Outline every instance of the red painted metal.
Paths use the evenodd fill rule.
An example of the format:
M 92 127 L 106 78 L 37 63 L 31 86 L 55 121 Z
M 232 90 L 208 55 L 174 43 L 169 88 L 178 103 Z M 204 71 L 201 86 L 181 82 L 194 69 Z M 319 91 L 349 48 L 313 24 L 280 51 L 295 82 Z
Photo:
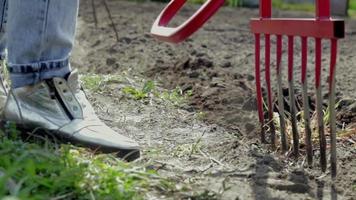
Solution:
M 320 146 L 320 158 L 322 170 L 326 171 L 326 140 L 324 132 L 322 105 L 321 81 L 322 63 L 322 41 L 326 39 L 331 40 L 331 49 L 329 85 L 330 101 L 330 105 L 335 105 L 335 74 L 337 54 L 337 40 L 345 37 L 345 24 L 343 20 L 335 20 L 330 17 L 330 0 L 316 0 L 315 18 L 301 18 L 297 19 L 289 18 L 272 18 L 272 0 L 260 0 L 260 18 L 251 19 L 250 27 L 255 37 L 255 70 L 257 101 L 258 115 L 261 126 L 261 138 L 262 142 L 266 142 L 265 131 L 264 107 L 261 80 L 261 35 L 263 35 L 265 40 L 265 76 L 267 88 L 268 115 L 271 122 L 273 119 L 273 98 L 271 84 L 271 36 L 276 34 L 277 38 L 276 52 L 277 56 L 276 70 L 278 77 L 278 81 L 281 82 L 282 36 L 288 36 L 288 76 L 290 97 L 291 115 L 293 134 L 294 154 L 298 157 L 299 140 L 298 129 L 296 125 L 296 116 L 293 73 L 294 69 L 294 37 L 300 37 L 302 46 L 301 67 L 302 72 L 301 81 L 303 84 L 303 102 L 307 103 L 307 76 L 308 38 L 315 38 L 315 85 L 317 97 L 317 108 L 318 126 Z M 186 2 L 186 0 L 172 0 L 159 16 L 155 22 L 151 30 L 152 35 L 161 40 L 174 43 L 180 42 L 187 38 L 196 31 L 224 4 L 224 0 L 207 0 L 199 10 L 183 24 L 175 28 L 167 27 L 169 23 Z M 332 176 L 336 177 L 336 137 L 335 114 L 333 108 L 330 108 L 332 116 L 330 120 L 331 128 L 331 162 Z M 312 158 L 311 131 L 306 131 L 306 142 L 308 146 L 308 163 L 312 164 Z M 281 131 L 282 149 L 287 150 L 287 139 L 284 131 Z M 278 100 L 280 104 L 283 101 L 281 84 L 279 85 Z M 272 145 L 274 143 L 274 131 L 271 130 Z M 305 123 L 310 122 L 307 116 Z M 281 115 L 281 122 L 285 120 Z M 309 108 L 303 111 L 308 112 Z
M 294 59 L 294 37 L 292 36 L 288 36 L 288 81 L 291 81 L 293 78 Z
M 271 0 L 260 0 L 260 17 L 252 19 L 250 25 L 252 32 L 256 35 L 265 35 L 265 66 L 267 89 L 267 99 L 269 104 L 272 98 L 270 84 L 270 35 L 277 35 L 276 60 L 277 66 L 277 73 L 280 83 L 282 48 L 282 36 L 288 36 L 288 76 L 290 97 L 291 115 L 293 134 L 294 154 L 298 156 L 299 139 L 298 130 L 296 124 L 294 93 L 294 81 L 293 76 L 294 66 L 294 37 L 300 37 L 302 46 L 301 67 L 302 72 L 301 81 L 303 85 L 303 99 L 304 103 L 308 103 L 307 90 L 307 76 L 308 38 L 315 38 L 315 85 L 317 97 L 318 128 L 319 134 L 321 161 L 322 170 L 325 171 L 326 167 L 326 140 L 324 132 L 323 117 L 321 100 L 322 98 L 321 88 L 322 56 L 322 41 L 326 39 L 331 40 L 331 52 L 330 75 L 329 82 L 330 86 L 329 93 L 335 94 L 335 74 L 337 50 L 337 40 L 345 37 L 345 25 L 343 20 L 335 20 L 330 17 L 330 0 L 316 0 L 315 18 L 301 18 L 297 19 L 289 18 L 272 18 L 272 4 Z M 305 117 L 306 129 L 306 138 L 308 157 L 308 164 L 312 163 L 312 153 L 311 135 L 309 125 L 310 121 L 309 117 Z M 331 130 L 332 140 L 332 174 L 334 178 L 336 174 L 336 145 L 335 130 Z M 260 66 L 256 66 L 256 84 L 259 91 L 260 89 L 261 80 L 257 79 L 260 74 Z M 257 91 L 257 97 L 258 105 L 263 104 L 263 98 Z M 255 59 L 260 59 L 260 44 L 255 47 L 258 54 Z M 332 94 L 330 98 L 331 106 L 335 98 Z M 304 111 L 309 112 L 309 104 L 307 106 Z M 333 118 L 330 122 L 333 126 L 335 122 Z M 259 116 L 264 113 L 259 109 Z M 268 113 L 270 114 L 271 108 L 269 105 Z M 281 139 L 283 139 L 283 134 L 281 131 Z M 278 96 L 279 102 L 282 97 Z M 281 88 L 278 89 L 280 94 Z M 263 119 L 261 123 L 265 123 Z
M 301 82 L 303 86 L 303 94 L 304 120 L 305 144 L 307 152 L 307 157 L 308 165 L 312 167 L 313 161 L 313 145 L 311 139 L 312 141 L 312 134 L 310 122 L 310 108 L 308 95 L 307 76 L 307 70 L 308 50 L 308 38 L 306 37 L 302 37 L 301 40 L 302 49 L 301 56 L 301 64 L 302 70 L 301 68 L 302 73 L 301 78 Z
M 270 18 L 272 15 L 272 0 L 260 0 L 260 17 L 263 18 Z
M 251 19 L 251 29 L 253 33 L 267 34 L 282 35 L 288 35 L 306 37 L 331 38 L 338 39 L 344 37 L 344 21 L 331 19 L 329 20 L 305 19 L 284 19 L 282 18 L 278 19 L 274 18 L 268 19 L 262 18 L 264 19 Z
M 285 118 L 284 103 L 283 92 L 281 67 L 283 42 L 282 39 L 283 39 L 281 35 L 277 35 L 276 40 L 276 59 L 277 63 L 276 64 L 277 82 L 278 94 L 277 92 L 278 100 L 279 118 L 280 124 L 281 144 L 281 148 L 283 153 L 287 151 L 288 151 L 288 139 L 286 133 L 286 125 Z
M 268 109 L 269 125 L 271 133 L 271 143 L 274 149 L 275 145 L 275 129 L 273 121 L 274 120 L 273 111 L 273 98 L 271 84 L 271 71 L 270 67 L 271 61 L 270 62 L 271 52 L 271 39 L 269 34 L 266 34 L 265 37 L 265 76 L 267 88 L 267 97 Z
M 336 128 L 336 124 L 335 103 L 335 84 L 336 80 L 335 79 L 336 64 L 337 58 L 337 49 L 338 47 L 337 40 L 333 39 L 332 41 L 331 39 L 331 57 L 330 62 L 329 93 L 329 104 L 330 122 L 329 120 L 330 126 L 330 133 L 331 153 L 330 157 L 331 167 L 331 172 L 332 178 L 335 178 L 337 174 L 337 152 L 336 147 L 337 149 Z
M 271 83 L 270 66 L 270 54 L 271 46 L 270 35 L 265 35 L 265 75 L 267 87 L 268 99 L 268 107 L 270 119 L 273 114 L 272 107 L 270 106 L 272 103 L 272 94 Z
M 319 140 L 320 150 L 320 162 L 322 170 L 324 173 L 326 170 L 327 165 L 326 152 L 326 139 L 324 129 L 324 125 L 323 121 L 322 121 L 324 117 L 322 107 L 321 81 L 322 59 L 322 39 L 320 38 L 315 38 L 315 77 L 316 99 L 316 107 L 318 123 Z
M 302 71 L 301 82 L 304 83 L 305 83 L 305 81 L 307 77 L 307 59 L 308 55 L 307 51 L 308 47 L 307 45 L 308 45 L 307 43 L 308 39 L 307 37 L 303 37 L 301 38 L 302 48 L 302 54 L 301 58 L 302 63 L 301 67 L 302 65 Z
M 161 13 L 156 20 L 153 25 L 151 30 L 151 34 L 158 39 L 164 41 L 174 43 L 178 43 L 183 41 L 190 36 L 195 32 L 208 21 L 210 17 L 214 15 L 223 4 L 224 4 L 225 0 L 207 0 L 196 13 L 189 18 L 189 19 L 179 26 L 174 28 L 170 27 L 167 27 L 169 23 L 178 12 L 183 6 L 186 2 L 186 0 L 172 0 L 167 6 Z
M 281 35 L 277 35 L 276 50 L 277 48 L 276 54 L 277 66 L 276 64 L 277 70 L 277 74 L 280 74 L 281 73 L 281 69 L 282 53 L 282 37 Z
M 331 9 L 330 6 L 330 0 L 316 0 L 316 18 L 320 20 L 324 19 L 329 20 L 330 18 Z
M 260 62 L 260 34 L 255 34 L 255 73 L 256 83 L 257 103 L 258 113 L 259 119 L 261 126 L 261 140 L 264 144 L 266 142 L 264 130 L 264 122 L 263 103 L 263 99 L 261 81 Z
M 315 41 L 315 87 L 318 88 L 320 87 L 321 81 L 321 68 L 322 62 L 322 47 L 321 40 L 320 38 L 316 38 Z
M 331 41 L 331 57 L 330 62 L 331 60 L 330 66 L 330 70 L 329 81 L 328 79 L 329 83 L 329 90 L 333 89 L 331 87 L 331 83 L 333 83 L 335 76 L 336 67 L 337 55 L 337 49 L 338 47 L 337 40 L 333 39 Z

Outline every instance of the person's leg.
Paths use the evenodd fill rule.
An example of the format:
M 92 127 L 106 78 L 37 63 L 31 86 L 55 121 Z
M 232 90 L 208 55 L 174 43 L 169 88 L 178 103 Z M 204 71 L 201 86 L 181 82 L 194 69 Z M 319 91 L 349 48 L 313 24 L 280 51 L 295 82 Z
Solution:
M 79 0 L 12 0 L 8 2 L 8 12 L 7 35 L 8 58 L 10 77 L 13 88 L 36 84 L 42 80 L 57 77 L 63 77 L 70 72 L 70 66 L 68 60 L 73 46 Z
M 7 97 L 7 91 L 6 84 L 4 81 L 4 66 L 6 54 L 6 44 L 5 29 L 7 14 L 7 4 L 8 0 L 0 0 L 0 112 L 2 111 L 6 101 Z
M 6 15 L 7 15 L 6 9 L 7 11 L 7 1 L 9 0 L 0 0 L 0 61 L 3 61 L 5 58 L 6 40 L 5 35 Z
M 118 152 L 120 157 L 125 157 L 129 160 L 136 159 L 140 153 L 138 143 L 106 126 L 96 115 L 79 84 L 77 71 L 71 71 L 68 60 L 73 46 L 75 29 L 79 0 L 9 0 L 8 19 L 7 28 L 8 68 L 12 85 L 4 108 L 3 119 L 12 122 L 28 129 L 49 131 L 65 139 L 106 152 Z

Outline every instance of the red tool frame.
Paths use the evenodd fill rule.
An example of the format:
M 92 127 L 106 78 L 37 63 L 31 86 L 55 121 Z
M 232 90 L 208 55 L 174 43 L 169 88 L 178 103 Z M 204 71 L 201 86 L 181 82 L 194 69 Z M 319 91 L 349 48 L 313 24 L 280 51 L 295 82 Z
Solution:
M 173 43 L 178 43 L 183 41 L 190 36 L 195 32 L 208 21 L 210 17 L 214 15 L 223 4 L 224 4 L 225 0 L 208 0 L 203 4 L 199 10 L 186 21 L 181 25 L 175 28 L 167 27 L 169 23 L 172 19 L 183 6 L 186 2 L 186 0 L 172 0 L 157 18 L 152 27 L 151 32 L 152 35 L 160 40 Z
M 261 81 L 261 35 L 264 35 L 265 47 L 264 51 L 265 57 L 265 76 L 267 88 L 268 124 L 270 129 L 272 146 L 275 147 L 276 139 L 273 113 L 274 109 L 271 82 L 271 35 L 276 36 L 276 67 L 278 86 L 278 108 L 280 116 L 280 122 L 281 142 L 282 151 L 288 151 L 288 139 L 286 133 L 286 119 L 282 91 L 282 60 L 283 36 L 288 36 L 288 74 L 290 110 L 293 138 L 293 152 L 297 158 L 299 154 L 299 134 L 296 115 L 294 77 L 293 78 L 294 64 L 294 48 L 295 38 L 300 38 L 301 46 L 301 78 L 303 93 L 304 123 L 305 127 L 305 141 L 307 148 L 307 156 L 309 165 L 312 165 L 313 159 L 313 150 L 311 138 L 310 113 L 308 98 L 307 83 L 307 76 L 308 38 L 314 38 L 315 42 L 315 78 L 316 100 L 318 127 L 320 147 L 320 163 L 323 171 L 326 171 L 327 162 L 326 155 L 326 140 L 324 129 L 322 102 L 321 80 L 322 58 L 322 40 L 329 40 L 331 48 L 330 54 L 329 91 L 330 132 L 331 144 L 331 171 L 332 177 L 336 177 L 337 168 L 336 147 L 335 92 L 335 75 L 337 56 L 337 49 L 338 39 L 344 38 L 345 34 L 345 25 L 343 20 L 335 20 L 330 17 L 330 0 L 316 0 L 316 17 L 307 19 L 277 18 L 272 18 L 272 0 L 260 0 L 260 17 L 251 20 L 250 24 L 252 32 L 255 36 L 255 70 L 258 114 L 261 125 L 261 138 L 262 142 L 266 142 L 265 130 L 266 126 L 264 115 L 262 86 Z M 203 6 L 191 17 L 181 25 L 175 28 L 171 28 L 167 27 L 169 23 L 186 2 L 186 0 L 172 0 L 155 21 L 151 31 L 152 35 L 160 40 L 173 43 L 178 43 L 186 39 L 196 31 L 224 4 L 224 0 L 207 0 Z
M 316 0 L 316 17 L 310 19 L 272 18 L 272 0 L 260 0 L 260 18 L 252 19 L 250 24 L 251 29 L 255 36 L 255 68 L 257 99 L 259 118 L 261 125 L 261 138 L 262 142 L 266 142 L 265 133 L 266 126 L 264 116 L 262 87 L 261 84 L 261 68 L 260 57 L 261 43 L 260 45 L 261 35 L 264 35 L 265 43 L 265 76 L 267 88 L 268 124 L 270 128 L 272 144 L 274 147 L 276 140 L 273 118 L 273 101 L 270 72 L 271 39 L 271 35 L 276 35 L 277 64 L 276 68 L 277 72 L 278 88 L 278 100 L 280 117 L 282 150 L 287 151 L 288 146 L 286 132 L 284 111 L 283 104 L 281 76 L 282 42 L 283 36 L 288 36 L 288 74 L 290 109 L 293 137 L 293 151 L 296 158 L 299 154 L 299 135 L 296 117 L 295 94 L 293 71 L 294 67 L 294 46 L 295 38 L 300 38 L 302 46 L 302 52 L 301 61 L 302 73 L 301 80 L 303 88 L 304 115 L 308 163 L 311 165 L 313 161 L 313 149 L 311 139 L 311 134 L 307 87 L 307 75 L 308 38 L 315 38 L 315 80 L 318 127 L 320 146 L 320 161 L 323 172 L 327 167 L 326 150 L 326 139 L 324 129 L 321 86 L 322 50 L 322 40 L 326 39 L 330 41 L 331 49 L 329 83 L 329 95 L 330 101 L 329 106 L 330 110 L 331 142 L 331 175 L 335 178 L 337 169 L 336 162 L 336 142 L 335 101 L 335 74 L 337 55 L 337 40 L 345 37 L 345 26 L 343 20 L 335 20 L 330 17 L 330 0 Z

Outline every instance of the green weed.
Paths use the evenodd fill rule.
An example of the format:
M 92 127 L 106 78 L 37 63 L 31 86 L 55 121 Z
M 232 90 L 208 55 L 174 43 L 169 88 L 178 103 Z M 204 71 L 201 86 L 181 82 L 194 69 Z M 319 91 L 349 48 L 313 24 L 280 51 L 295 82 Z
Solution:
M 172 90 L 163 90 L 163 91 L 158 89 L 155 84 L 154 81 L 148 80 L 150 81 L 146 81 L 142 88 L 138 88 L 131 86 L 127 86 L 122 89 L 123 93 L 130 96 L 131 97 L 136 100 L 142 100 L 147 98 L 151 96 L 150 95 L 169 102 L 176 106 L 180 106 L 181 105 L 185 102 L 188 97 L 192 95 L 192 91 L 186 91 L 185 93 L 178 87 Z
M 160 96 L 160 98 L 166 100 L 170 102 L 174 105 L 177 106 L 181 105 L 186 101 L 188 97 L 192 95 L 192 91 L 188 91 L 184 93 L 183 92 L 179 87 L 176 87 L 174 90 L 170 91 L 164 91 Z
M 127 86 L 122 89 L 123 93 L 129 95 L 135 99 L 137 100 L 141 100 L 147 98 L 151 92 L 153 92 L 155 88 L 155 85 L 153 81 L 147 81 L 142 88 L 143 89 L 137 89 L 131 86 Z
M 196 116 L 198 120 L 203 120 L 207 118 L 207 113 L 201 111 L 197 113 Z

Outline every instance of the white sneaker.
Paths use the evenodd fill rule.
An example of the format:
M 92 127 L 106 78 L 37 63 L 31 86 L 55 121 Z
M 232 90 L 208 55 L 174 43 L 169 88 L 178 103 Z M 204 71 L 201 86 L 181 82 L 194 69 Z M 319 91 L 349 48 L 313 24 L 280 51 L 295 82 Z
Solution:
M 4 110 L 4 120 L 13 122 L 26 129 L 32 129 L 41 128 L 51 132 L 63 139 L 102 151 L 108 153 L 117 152 L 119 157 L 123 157 L 129 161 L 136 159 L 140 156 L 140 149 L 138 143 L 127 137 L 114 131 L 103 123 L 97 116 L 79 85 L 78 75 L 75 70 L 69 75 L 67 79 L 59 78 L 55 78 L 41 82 L 33 86 L 27 86 L 20 88 L 10 90 Z

